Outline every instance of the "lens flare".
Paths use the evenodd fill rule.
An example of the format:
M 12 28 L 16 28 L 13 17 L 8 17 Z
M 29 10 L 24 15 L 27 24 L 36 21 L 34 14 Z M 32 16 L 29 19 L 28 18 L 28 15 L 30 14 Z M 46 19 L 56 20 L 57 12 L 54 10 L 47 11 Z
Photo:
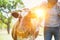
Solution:
M 44 17 L 44 16 L 46 12 L 44 8 L 36 7 L 35 7 L 31 9 L 31 12 L 35 14 L 36 15 L 38 16 L 36 17 Z
M 41 26 L 39 27 L 39 34 L 44 35 L 43 31 L 44 31 L 44 22 L 45 22 L 45 16 L 47 12 L 47 8 L 44 9 L 44 8 L 41 8 L 41 7 L 35 7 L 31 9 L 31 12 L 34 13 L 39 19 L 35 21 L 36 22 L 38 21 L 38 23 L 40 23 Z M 38 20 L 40 20 L 41 21 L 41 23 Z M 37 24 L 35 23 L 34 25 Z M 42 19 L 40 19 L 41 17 Z M 33 20 L 34 21 L 34 20 Z M 42 20 L 42 21 L 41 21 Z M 33 23 L 34 23 L 34 22 Z
M 43 17 L 44 15 L 44 10 L 40 9 L 37 9 L 34 11 L 37 16 L 39 17 Z

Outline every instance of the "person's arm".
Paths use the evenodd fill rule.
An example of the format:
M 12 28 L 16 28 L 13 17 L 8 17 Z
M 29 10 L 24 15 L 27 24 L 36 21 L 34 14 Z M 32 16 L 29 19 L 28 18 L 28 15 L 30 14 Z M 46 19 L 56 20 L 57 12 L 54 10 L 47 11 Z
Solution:
M 41 24 L 43 20 L 43 18 L 41 16 L 38 20 L 38 25 L 37 26 L 41 27 L 42 25 Z
M 58 8 L 58 15 L 60 18 L 60 8 Z
M 60 3 L 58 1 L 57 5 L 58 15 L 60 18 Z

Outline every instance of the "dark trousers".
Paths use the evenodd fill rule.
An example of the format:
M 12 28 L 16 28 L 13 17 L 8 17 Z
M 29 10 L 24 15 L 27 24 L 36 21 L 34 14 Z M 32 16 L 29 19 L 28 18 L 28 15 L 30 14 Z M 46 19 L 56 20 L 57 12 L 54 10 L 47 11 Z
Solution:
M 51 40 L 52 39 L 52 35 L 54 35 L 55 40 L 59 40 L 59 27 L 44 27 L 44 40 Z

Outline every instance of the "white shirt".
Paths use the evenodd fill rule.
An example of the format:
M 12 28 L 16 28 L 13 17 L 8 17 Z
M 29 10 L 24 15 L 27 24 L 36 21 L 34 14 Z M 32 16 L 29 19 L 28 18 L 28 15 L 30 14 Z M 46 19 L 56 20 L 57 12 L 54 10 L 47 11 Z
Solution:
M 45 23 L 45 26 L 50 27 L 58 27 L 59 25 L 59 18 L 58 14 L 59 14 L 57 7 L 59 6 L 56 5 L 54 6 L 47 11 L 49 12 L 47 12 L 49 16 L 48 20 L 46 21 L 49 21 Z

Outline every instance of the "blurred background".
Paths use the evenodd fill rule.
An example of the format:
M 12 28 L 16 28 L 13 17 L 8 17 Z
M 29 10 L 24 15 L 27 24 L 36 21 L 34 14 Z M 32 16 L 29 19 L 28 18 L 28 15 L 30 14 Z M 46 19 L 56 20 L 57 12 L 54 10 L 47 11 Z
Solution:
M 24 11 L 21 9 L 26 8 L 30 9 L 41 4 L 42 3 L 47 2 L 47 0 L 0 0 L 0 40 L 13 40 L 11 35 L 11 31 L 13 27 L 14 22 L 15 23 L 17 19 L 12 16 L 11 13 L 13 11 L 23 11 L 21 12 L 23 16 L 27 13 L 26 12 L 24 9 Z M 37 40 L 41 40 L 39 39 L 44 40 L 43 37 L 43 30 L 42 29 L 44 28 L 41 28 L 40 34 L 41 32 L 42 36 L 39 36 L 35 39 Z M 58 1 L 59 3 L 60 1 L 60 0 Z

